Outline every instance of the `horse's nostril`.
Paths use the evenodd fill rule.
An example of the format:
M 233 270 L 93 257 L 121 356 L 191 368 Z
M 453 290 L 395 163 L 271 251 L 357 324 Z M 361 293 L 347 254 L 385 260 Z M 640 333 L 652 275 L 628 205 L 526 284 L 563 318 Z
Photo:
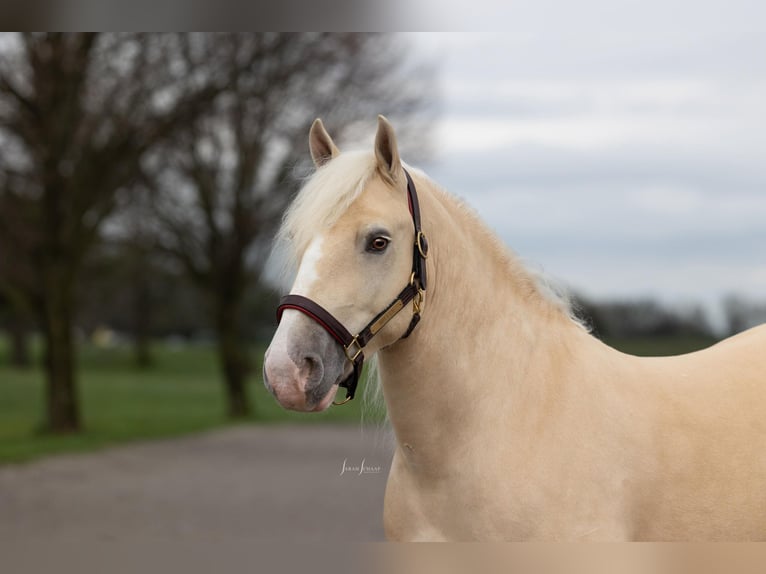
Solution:
M 305 378 L 307 389 L 321 382 L 323 375 L 323 364 L 320 357 L 314 354 L 310 354 L 302 359 L 302 363 L 300 367 L 301 373 Z

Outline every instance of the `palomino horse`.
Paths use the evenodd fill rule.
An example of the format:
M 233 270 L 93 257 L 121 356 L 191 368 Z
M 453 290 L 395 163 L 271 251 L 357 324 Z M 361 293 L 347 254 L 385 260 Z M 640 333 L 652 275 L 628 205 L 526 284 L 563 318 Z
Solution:
M 384 522 L 388 538 L 399 540 L 766 540 L 766 326 L 757 327 L 700 352 L 665 358 L 640 358 L 623 354 L 601 343 L 573 320 L 567 306 L 551 297 L 471 211 L 419 172 L 411 170 L 412 184 L 401 162 L 393 129 L 381 116 L 373 153 L 340 153 L 318 119 L 310 129 L 310 150 L 317 167 L 286 215 L 281 232 L 300 263 L 291 294 L 279 309 L 283 317 L 264 359 L 264 383 L 285 408 L 314 412 L 328 408 L 340 383 L 352 393 L 361 359 L 377 354 L 379 380 L 397 443 L 386 490 Z

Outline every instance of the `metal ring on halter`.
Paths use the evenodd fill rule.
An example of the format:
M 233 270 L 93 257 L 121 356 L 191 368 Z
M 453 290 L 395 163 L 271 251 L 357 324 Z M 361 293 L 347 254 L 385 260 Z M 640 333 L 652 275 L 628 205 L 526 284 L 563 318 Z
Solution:
M 426 237 L 422 231 L 418 231 L 416 238 L 416 245 L 420 255 L 424 260 L 428 258 L 428 243 Z
M 349 402 L 352 398 L 351 396 L 347 396 L 343 401 L 339 402 L 333 401 L 332 404 L 336 406 L 340 406 L 345 404 Z
M 413 299 L 413 314 L 421 314 L 421 306 L 424 299 L 424 293 L 425 293 L 422 289 L 418 289 L 418 293 Z

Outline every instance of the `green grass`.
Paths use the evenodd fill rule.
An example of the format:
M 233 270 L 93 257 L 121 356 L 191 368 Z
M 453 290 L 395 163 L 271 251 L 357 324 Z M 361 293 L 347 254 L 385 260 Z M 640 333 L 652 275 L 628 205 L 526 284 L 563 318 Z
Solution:
M 123 349 L 98 349 L 86 346 L 80 353 L 79 391 L 85 432 L 75 435 L 55 436 L 41 432 L 44 406 L 44 378 L 41 369 L 20 370 L 9 368 L 0 355 L 0 463 L 19 462 L 54 453 L 92 450 L 123 442 L 175 436 L 232 424 L 225 416 L 225 399 L 214 350 L 205 346 L 177 349 L 158 346 L 154 352 L 156 362 L 150 369 L 142 370 L 134 367 L 130 351 Z M 333 407 L 322 413 L 300 413 L 287 411 L 280 407 L 263 386 L 259 376 L 253 376 L 249 386 L 250 398 L 255 411 L 251 419 L 243 422 L 264 424 L 333 422 L 358 423 L 362 418 L 362 402 L 360 398 L 342 407 Z M 260 373 L 262 352 L 262 348 L 253 350 L 254 373 Z M 364 412 L 364 420 L 379 420 L 381 413 Z
M 225 401 L 214 349 L 202 346 L 176 349 L 157 345 L 154 350 L 155 364 L 148 370 L 136 369 L 128 349 L 100 349 L 85 346 L 80 353 L 79 389 L 85 431 L 77 435 L 55 436 L 41 432 L 44 403 L 44 378 L 41 369 L 19 370 L 7 368 L 3 350 L 0 346 L 0 463 L 18 462 L 56 453 L 92 450 L 124 442 L 176 436 L 233 424 L 225 417 Z M 283 410 L 263 387 L 259 376 L 253 376 L 249 386 L 250 397 L 256 413 L 244 423 L 261 423 L 265 424 L 334 422 L 357 423 L 362 419 L 362 400 L 358 399 L 341 407 L 332 407 L 323 413 L 298 413 Z M 709 346 L 715 340 L 700 338 L 648 338 L 605 342 L 622 351 L 639 355 L 667 355 L 688 352 Z M 254 373 L 260 373 L 263 348 L 253 349 Z M 382 412 L 364 412 L 364 420 L 380 420 Z

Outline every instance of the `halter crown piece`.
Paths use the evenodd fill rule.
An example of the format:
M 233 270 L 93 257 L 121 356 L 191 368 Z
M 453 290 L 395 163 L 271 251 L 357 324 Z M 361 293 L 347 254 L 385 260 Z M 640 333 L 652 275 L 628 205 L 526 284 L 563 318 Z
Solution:
M 415 236 L 413 252 L 412 271 L 408 283 L 395 299 L 382 311 L 375 316 L 358 334 L 352 335 L 333 315 L 311 299 L 298 295 L 288 294 L 281 299 L 277 311 L 277 322 L 279 322 L 285 309 L 293 309 L 303 313 L 315 321 L 331 335 L 343 348 L 346 356 L 353 366 L 353 373 L 338 385 L 346 389 L 346 398 L 336 405 L 344 404 L 353 399 L 364 362 L 364 348 L 379 331 L 411 301 L 413 302 L 413 314 L 408 328 L 401 338 L 408 338 L 420 320 L 421 307 L 427 286 L 426 261 L 428 254 L 428 243 L 422 231 L 419 204 L 415 186 L 409 173 L 404 169 L 407 181 L 408 203 L 414 226 Z

